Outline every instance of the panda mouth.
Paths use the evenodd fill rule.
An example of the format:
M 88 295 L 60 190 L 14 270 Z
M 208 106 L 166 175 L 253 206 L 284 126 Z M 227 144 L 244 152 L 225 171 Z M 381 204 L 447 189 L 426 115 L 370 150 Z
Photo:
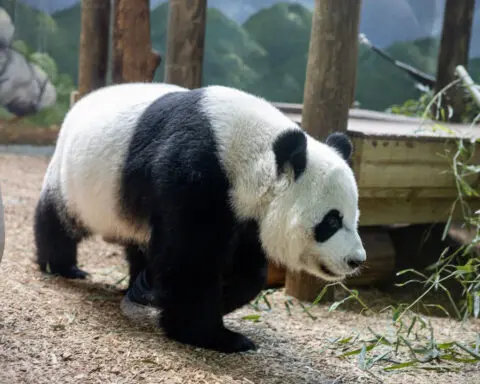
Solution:
M 327 267 L 324 264 L 320 263 L 318 265 L 321 272 L 325 275 L 333 279 L 340 279 L 344 276 L 341 276 L 333 272 Z

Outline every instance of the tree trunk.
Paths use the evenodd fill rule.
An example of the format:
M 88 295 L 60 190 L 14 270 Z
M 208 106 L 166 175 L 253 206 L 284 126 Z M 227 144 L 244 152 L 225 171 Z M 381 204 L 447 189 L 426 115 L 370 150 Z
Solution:
M 115 0 L 114 32 L 113 34 L 112 83 L 139 82 L 151 82 L 161 61 L 159 53 L 152 50 L 150 31 L 150 19 L 149 0 Z
M 305 84 L 302 119 L 303 128 L 317 139 L 324 140 L 331 131 L 346 131 L 347 127 L 349 110 L 354 100 L 357 68 L 359 21 L 361 5 L 361 0 L 340 1 L 336 0 L 315 0 Z
M 78 87 L 79 97 L 105 85 L 108 68 L 109 23 L 110 21 L 110 0 L 82 0 L 81 7 L 81 28 L 79 58 L 79 72 Z
M 455 80 L 455 69 L 457 65 L 462 65 L 467 69 L 470 42 L 475 4 L 475 0 L 446 0 L 442 34 L 437 65 L 437 76 L 435 90 L 435 95 L 443 88 Z M 456 122 L 460 122 L 462 114 L 465 108 L 463 94 L 464 92 L 460 83 L 446 91 L 448 101 L 443 102 L 441 107 L 444 108 L 448 105 L 452 107 L 454 112 L 451 121 Z
M 349 110 L 354 99 L 357 63 L 359 22 L 361 5 L 361 0 L 340 1 L 336 0 L 315 0 L 307 66 L 302 118 L 302 127 L 314 137 L 323 141 L 331 131 L 347 131 Z M 326 283 L 306 273 L 293 273 L 287 270 L 286 279 L 286 293 L 301 300 L 310 301 L 314 300 Z
M 168 22 L 167 49 L 165 71 L 165 82 L 189 88 L 197 88 L 202 86 L 202 76 L 205 38 L 206 16 L 206 0 L 170 0 Z

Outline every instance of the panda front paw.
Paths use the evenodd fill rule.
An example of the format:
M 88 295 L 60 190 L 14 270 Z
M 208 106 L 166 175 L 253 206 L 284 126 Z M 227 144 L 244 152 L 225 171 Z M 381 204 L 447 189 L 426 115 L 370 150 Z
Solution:
M 239 333 L 229 330 L 225 328 L 220 336 L 217 344 L 217 348 L 212 348 L 221 352 L 226 353 L 230 353 L 245 352 L 251 350 L 256 350 L 256 344 L 247 337 Z
M 85 279 L 90 275 L 85 271 L 81 270 L 81 269 L 74 265 L 68 266 L 57 266 L 53 264 L 49 264 L 47 268 L 43 269 L 42 267 L 42 271 L 46 272 L 52 275 L 58 275 L 70 279 Z
M 208 349 L 224 353 L 232 353 L 245 352 L 251 350 L 256 350 L 255 344 L 247 337 L 241 334 L 225 328 L 221 328 L 214 331 L 207 332 L 196 329 L 196 331 L 192 333 L 186 333 L 180 332 L 174 334 L 167 332 L 167 336 L 179 342 L 202 348 Z

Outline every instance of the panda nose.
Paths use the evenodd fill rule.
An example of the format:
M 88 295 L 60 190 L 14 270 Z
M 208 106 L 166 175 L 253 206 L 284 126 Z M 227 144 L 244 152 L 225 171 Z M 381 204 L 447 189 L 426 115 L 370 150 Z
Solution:
M 361 266 L 364 262 L 364 260 L 356 259 L 350 259 L 347 263 L 348 265 L 351 269 L 355 269 Z
M 366 253 L 363 249 L 358 251 L 351 255 L 350 256 L 347 262 L 348 266 L 353 269 L 355 269 L 363 265 L 366 260 Z

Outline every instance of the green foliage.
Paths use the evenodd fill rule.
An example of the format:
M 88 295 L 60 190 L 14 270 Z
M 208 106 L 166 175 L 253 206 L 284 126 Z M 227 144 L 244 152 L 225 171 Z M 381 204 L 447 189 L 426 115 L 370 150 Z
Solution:
M 480 345 L 480 338 L 471 341 L 466 345 L 456 341 L 447 341 L 439 342 L 435 337 L 434 329 L 430 321 L 418 315 L 410 314 L 408 322 L 398 321 L 392 316 L 390 329 L 382 335 L 369 328 L 369 337 L 362 338 L 358 333 L 347 337 L 332 339 L 326 349 L 333 350 L 338 358 L 344 359 L 358 356 L 358 366 L 365 371 L 369 371 L 378 365 L 381 371 L 386 372 L 409 368 L 440 371 L 441 372 L 458 370 L 464 363 L 478 363 L 480 359 L 479 349 Z
M 425 115 L 425 108 L 434 101 L 434 96 L 432 91 L 423 94 L 417 99 L 408 99 L 403 103 L 398 105 L 394 105 L 387 109 L 387 111 L 396 114 L 417 117 L 421 117 Z M 473 99 L 466 95 L 465 100 L 465 108 L 460 117 L 463 122 L 467 124 L 475 119 L 480 113 L 480 107 L 475 103 Z M 443 108 L 438 107 L 438 111 L 435 115 L 431 110 L 427 113 L 426 117 L 436 120 L 438 119 L 438 114 L 445 116 L 449 113 Z
M 426 111 L 426 117 L 437 119 L 437 116 L 432 114 L 432 109 L 428 107 L 435 98 L 433 91 L 421 94 L 418 98 L 410 98 L 399 104 L 395 104 L 388 108 L 387 111 L 396 114 L 419 117 L 424 116 Z M 465 109 L 460 118 L 466 123 L 473 121 L 480 112 L 480 107 L 473 101 L 469 95 L 465 92 L 466 95 L 465 100 Z M 477 58 L 470 60 L 468 70 L 472 79 L 478 83 L 480 83 L 480 58 Z M 420 48 L 425 45 L 425 41 L 417 41 Z M 427 64 L 424 65 L 433 65 L 433 63 Z M 435 70 L 432 66 L 432 72 Z M 444 114 L 447 112 L 443 111 L 441 112 Z
M 42 69 L 43 69 L 52 83 L 56 83 L 58 75 L 58 71 L 57 66 L 55 62 L 51 57 L 51 56 L 46 53 L 36 52 L 28 56 L 28 60 L 33 63 L 37 65 Z
M 415 100 L 416 99 L 410 99 L 406 100 L 403 104 L 398 105 L 394 105 L 389 108 L 388 111 L 395 114 L 403 115 L 413 117 L 417 117 L 422 116 L 423 112 L 424 112 L 425 108 L 432 99 L 431 93 L 426 93 L 421 95 L 419 99 Z
M 32 52 L 30 48 L 24 41 L 20 40 L 15 40 L 12 44 L 12 48 L 23 55 L 23 56 L 28 57 L 30 56 Z

